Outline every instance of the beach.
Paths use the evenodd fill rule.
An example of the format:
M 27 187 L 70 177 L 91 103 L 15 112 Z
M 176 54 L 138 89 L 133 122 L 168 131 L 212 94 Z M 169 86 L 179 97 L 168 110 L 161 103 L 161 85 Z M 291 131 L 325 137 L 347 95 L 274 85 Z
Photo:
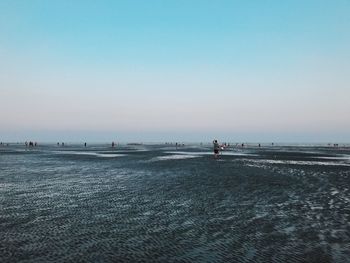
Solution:
M 21 144 L 12 144 L 0 147 L 0 262 L 265 262 L 347 262 L 350 256 L 350 148 L 321 145 L 269 145 L 241 147 L 230 147 L 220 153 L 219 158 L 213 158 L 212 144 L 185 144 L 177 148 L 172 144 L 139 144 L 133 145 L 119 144 L 113 148 L 108 144 L 67 144 L 63 146 L 40 144 L 36 147 L 28 148 Z

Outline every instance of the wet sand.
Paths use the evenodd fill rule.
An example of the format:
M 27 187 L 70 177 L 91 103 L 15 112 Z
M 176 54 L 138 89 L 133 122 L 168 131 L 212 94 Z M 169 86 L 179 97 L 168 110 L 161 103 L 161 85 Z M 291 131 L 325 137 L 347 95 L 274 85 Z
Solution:
M 85 149 L 84 145 L 70 145 L 63 147 L 44 144 L 29 150 L 18 144 L 0 148 L 0 262 L 230 262 L 347 262 L 350 256 L 350 150 L 345 148 L 306 146 L 247 148 L 236 148 L 223 152 L 217 160 L 213 158 L 210 146 L 186 145 L 177 150 L 170 145 L 125 145 L 114 148 L 104 145 L 89 145 Z

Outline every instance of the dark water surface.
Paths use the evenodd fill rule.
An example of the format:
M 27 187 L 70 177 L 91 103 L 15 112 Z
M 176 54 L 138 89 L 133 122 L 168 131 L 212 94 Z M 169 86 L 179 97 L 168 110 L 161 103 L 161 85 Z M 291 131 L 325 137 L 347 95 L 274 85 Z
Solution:
M 350 150 L 345 148 L 309 147 L 271 147 L 240 149 L 231 149 L 224 152 L 218 160 L 213 159 L 210 146 L 190 145 L 177 150 L 173 146 L 163 145 L 118 146 L 115 150 L 106 145 L 57 147 L 48 145 L 29 149 L 18 145 L 0 146 L 0 262 L 232 262 L 350 262 Z

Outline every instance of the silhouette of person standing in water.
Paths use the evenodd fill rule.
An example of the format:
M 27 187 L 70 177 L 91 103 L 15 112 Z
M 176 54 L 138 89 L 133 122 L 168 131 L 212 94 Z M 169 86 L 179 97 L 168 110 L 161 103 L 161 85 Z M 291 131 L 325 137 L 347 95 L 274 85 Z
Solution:
M 220 146 L 217 140 L 215 140 L 217 139 L 213 140 L 213 147 L 214 153 L 214 157 L 217 158 L 219 154 Z

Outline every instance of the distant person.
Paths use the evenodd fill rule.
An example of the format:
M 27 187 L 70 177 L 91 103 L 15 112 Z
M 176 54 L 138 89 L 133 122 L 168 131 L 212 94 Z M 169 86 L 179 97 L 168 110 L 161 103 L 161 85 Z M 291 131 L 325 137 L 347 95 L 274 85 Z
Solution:
M 217 158 L 219 154 L 220 146 L 217 140 L 215 140 L 217 139 L 213 140 L 213 145 L 214 157 Z
M 57 146 L 61 145 L 59 144 L 61 143 L 57 142 Z
M 88 146 L 87 145 L 86 141 L 84 144 L 84 147 Z
M 113 141 L 112 143 L 112 147 L 115 147 L 115 143 Z
M 258 145 L 259 149 L 261 146 L 260 142 Z
M 36 143 L 35 141 L 34 146 L 37 146 L 37 142 Z
M 62 142 L 61 145 L 64 146 L 64 142 Z

